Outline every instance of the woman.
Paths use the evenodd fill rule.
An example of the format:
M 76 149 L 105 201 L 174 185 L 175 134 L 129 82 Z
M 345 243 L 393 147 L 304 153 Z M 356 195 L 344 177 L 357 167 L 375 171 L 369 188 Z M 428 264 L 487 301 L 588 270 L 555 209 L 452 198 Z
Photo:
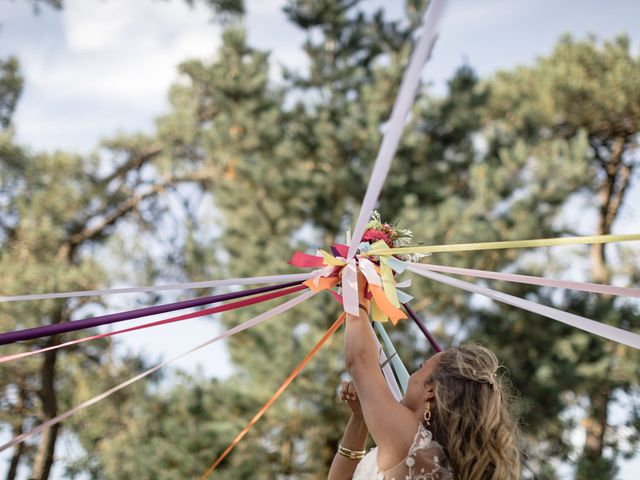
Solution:
M 373 331 L 369 324 L 369 302 L 362 293 L 366 281 L 360 274 L 360 317 L 347 315 L 345 334 L 345 364 L 353 380 L 342 384 L 339 396 L 351 406 L 352 413 L 329 473 L 329 480 L 353 479 L 358 480 L 450 480 L 518 479 L 520 472 L 520 457 L 517 445 L 517 425 L 497 375 L 498 361 L 488 349 L 475 345 L 455 347 L 430 357 L 410 378 L 405 397 L 399 403 L 391 394 L 378 363 L 378 353 Z M 369 432 L 378 446 L 365 455 L 365 446 Z

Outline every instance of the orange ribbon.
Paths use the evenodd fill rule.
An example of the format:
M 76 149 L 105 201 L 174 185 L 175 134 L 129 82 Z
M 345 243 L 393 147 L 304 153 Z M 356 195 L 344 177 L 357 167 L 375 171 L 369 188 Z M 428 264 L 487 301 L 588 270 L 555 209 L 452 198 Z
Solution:
M 395 307 L 389 300 L 382 287 L 370 284 L 369 285 L 370 291 L 372 292 L 374 301 L 381 312 L 388 317 L 395 326 L 400 319 L 406 319 L 407 317 L 400 309 Z
M 346 314 L 343 313 L 325 333 L 318 342 L 304 358 L 281 385 L 272 396 L 234 439 L 231 443 L 200 478 L 200 480 L 203 480 L 209 477 L 222 461 L 240 441 L 246 434 L 249 430 L 264 414 L 286 389 L 309 362 L 315 354 L 320 349 L 342 324 L 345 320 Z
M 340 276 L 336 276 L 332 277 L 318 277 L 318 285 L 314 284 L 314 279 L 309 279 L 302 283 L 305 285 L 313 292 L 318 292 L 327 289 L 329 289 L 336 285 L 340 280 Z

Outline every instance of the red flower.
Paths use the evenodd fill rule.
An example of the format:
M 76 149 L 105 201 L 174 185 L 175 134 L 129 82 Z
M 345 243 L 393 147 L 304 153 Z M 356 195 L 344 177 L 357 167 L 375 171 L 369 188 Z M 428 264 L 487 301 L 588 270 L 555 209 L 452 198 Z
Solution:
M 382 240 L 391 248 L 395 247 L 387 234 L 381 231 L 374 229 L 368 229 L 364 234 L 361 241 L 367 241 L 371 243 L 374 243 L 379 240 Z

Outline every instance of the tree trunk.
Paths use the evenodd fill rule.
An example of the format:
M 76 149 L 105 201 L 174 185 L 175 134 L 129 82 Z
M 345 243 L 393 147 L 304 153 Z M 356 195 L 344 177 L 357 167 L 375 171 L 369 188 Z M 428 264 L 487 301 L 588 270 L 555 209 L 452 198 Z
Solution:
M 588 414 L 584 421 L 586 436 L 580 467 L 577 478 L 594 478 L 599 475 L 608 475 L 610 469 L 607 462 L 603 457 L 605 435 L 608 427 L 608 406 L 613 393 L 606 374 L 599 385 L 595 385 L 589 396 L 590 405 Z M 613 141 L 607 160 L 602 158 L 597 150 L 596 155 L 605 174 L 604 182 L 598 190 L 599 210 L 598 223 L 596 229 L 596 235 L 606 235 L 611 233 L 612 226 L 616 218 L 628 187 L 631 175 L 631 165 L 625 164 L 622 157 L 624 152 L 625 138 L 618 138 Z M 607 263 L 605 244 L 596 244 L 591 246 L 591 256 L 592 278 L 597 283 L 609 284 L 611 279 Z M 613 351 L 611 351 L 607 372 L 611 372 L 615 360 Z M 605 297 L 601 301 L 610 302 L 613 309 L 613 299 Z
M 17 474 L 17 470 L 23 453 L 24 453 L 24 442 L 22 442 L 15 446 L 15 448 L 11 460 L 9 468 L 7 473 L 6 480 L 15 480 Z M 17 428 L 19 429 L 14 429 L 14 436 L 19 436 L 22 432 L 22 428 Z
M 42 420 L 43 422 L 55 417 L 58 413 L 57 396 L 55 388 L 55 367 L 57 356 L 57 350 L 44 352 L 44 360 L 41 370 L 42 386 L 39 393 L 42 402 L 43 414 Z M 53 464 L 55 447 L 60 425 L 59 423 L 47 429 L 42 432 L 32 471 L 31 480 L 47 480 Z M 55 335 L 48 344 L 53 345 L 57 343 L 57 338 Z

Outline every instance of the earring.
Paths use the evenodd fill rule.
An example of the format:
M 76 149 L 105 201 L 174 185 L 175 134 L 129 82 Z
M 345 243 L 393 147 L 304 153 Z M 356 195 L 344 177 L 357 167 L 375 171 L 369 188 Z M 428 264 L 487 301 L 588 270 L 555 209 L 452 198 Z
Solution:
M 425 408 L 423 416 L 423 418 L 425 422 L 427 427 L 430 427 L 430 420 L 432 415 L 431 412 L 430 408 L 430 404 L 428 400 L 425 400 Z

